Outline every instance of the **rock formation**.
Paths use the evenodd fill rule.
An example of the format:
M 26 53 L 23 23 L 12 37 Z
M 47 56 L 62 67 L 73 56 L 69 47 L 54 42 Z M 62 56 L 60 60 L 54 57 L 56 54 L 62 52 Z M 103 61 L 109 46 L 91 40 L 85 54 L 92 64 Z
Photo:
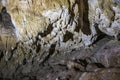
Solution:
M 34 76 L 37 74 L 44 75 L 47 71 L 48 70 L 51 74 L 47 74 L 43 77 L 47 80 L 45 77 L 48 76 L 52 76 L 52 70 L 54 75 L 57 71 L 55 65 L 59 67 L 64 70 L 65 71 L 53 77 L 49 77 L 49 80 L 64 80 L 63 75 L 67 72 L 66 77 L 71 77 L 67 75 L 74 73 L 79 75 L 72 79 L 71 80 L 81 79 L 79 80 L 87 80 L 88 78 L 84 79 L 84 74 L 80 79 L 81 73 L 77 73 L 76 69 L 83 72 L 91 71 L 92 69 L 93 73 L 90 73 L 90 77 L 92 75 L 94 78 L 94 70 L 97 68 L 111 68 L 111 66 L 116 70 L 119 66 L 119 57 L 112 56 L 113 54 L 119 56 L 119 49 L 116 43 L 112 43 L 116 45 L 108 45 L 111 52 L 110 54 L 108 50 L 104 52 L 105 47 L 101 48 L 104 41 L 99 44 L 94 48 L 94 44 L 95 44 L 100 40 L 106 36 L 111 36 L 115 37 L 115 39 L 119 40 L 120 24 L 120 0 L 1 0 L 0 7 L 0 11 L 1 9 L 0 16 L 0 77 L 7 79 L 7 78 L 14 79 L 34 80 L 41 80 L 40 75 Z M 105 72 L 106 77 L 110 75 L 106 75 L 108 73 L 109 69 L 106 70 L 102 69 L 100 71 L 96 71 L 95 73 L 100 74 L 102 77 L 101 71 Z M 92 47 L 92 52 L 85 52 Z M 117 66 L 113 66 L 114 61 Z M 65 69 L 67 65 L 67 69 L 71 71 L 70 72 Z M 44 67 L 45 68 L 42 70 L 39 69 Z M 112 73 L 115 71 L 110 69 Z M 85 75 L 89 77 L 89 73 Z M 76 54 L 72 55 L 73 51 Z M 69 62 L 68 56 L 71 60 Z M 66 59 L 61 61 L 64 57 Z M 60 60 L 60 63 L 56 62 L 58 61 Z M 54 63 L 55 59 L 57 61 Z M 41 72 L 45 70 L 46 72 Z M 82 52 L 82 55 L 79 54 Z M 106 43 L 108 43 L 106 39 Z M 112 46 L 116 46 L 115 48 Z M 78 56 L 77 58 L 74 56 Z M 66 57 L 67 54 L 67 59 Z
M 12 21 L 12 19 L 9 13 L 7 12 L 6 7 L 2 7 L 0 14 L 0 50 L 7 49 L 7 50 L 13 47 L 14 47 L 15 43 L 16 44 L 18 37 L 16 30 L 16 26 L 15 25 Z
M 40 47 L 43 48 L 46 46 L 49 48 L 51 44 L 56 44 L 56 50 L 60 51 L 63 50 L 63 51 L 70 50 L 75 49 L 73 48 L 79 49 L 79 47 L 83 46 L 87 47 L 93 43 L 100 34 L 97 32 L 96 27 L 100 27 L 98 28 L 104 33 L 111 36 L 115 36 L 116 39 L 119 32 L 119 24 L 120 26 L 119 19 L 119 5 L 118 7 L 119 1 L 107 0 L 106 1 L 102 0 L 68 0 L 60 1 L 58 0 L 54 1 L 50 0 L 46 1 L 40 0 L 42 1 L 36 0 L 37 1 L 27 0 L 13 0 L 11 1 L 7 1 L 6 6 L 8 9 L 13 18 L 16 21 L 18 29 L 18 33 L 20 33 L 21 39 L 23 41 L 29 42 L 34 41 L 30 39 L 33 38 L 35 38 L 37 35 L 41 41 L 38 43 L 42 46 Z M 4 2 L 7 0 L 1 0 Z M 2 4 L 5 5 L 5 4 L 6 3 Z

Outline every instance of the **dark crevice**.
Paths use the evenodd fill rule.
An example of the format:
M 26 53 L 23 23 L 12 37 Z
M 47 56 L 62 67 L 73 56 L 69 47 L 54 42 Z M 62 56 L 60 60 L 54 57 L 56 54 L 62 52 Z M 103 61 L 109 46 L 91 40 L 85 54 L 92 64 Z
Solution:
M 75 14 L 74 14 L 73 10 L 74 12 L 74 5 L 76 4 L 75 2 L 71 8 L 71 5 L 70 0 L 68 0 L 69 7 L 68 8 L 70 16 L 70 18 L 68 24 L 71 24 L 71 26 L 74 19 Z
M 50 46 L 49 53 L 50 55 L 54 53 L 56 45 L 57 44 L 53 44 Z
M 75 62 L 76 62 L 82 65 L 82 66 L 86 67 L 88 63 L 85 59 L 76 59 Z
M 95 36 L 97 36 L 97 39 L 92 43 L 95 44 L 99 41 L 107 36 L 106 34 L 99 30 L 101 29 L 98 28 L 98 24 L 96 23 L 95 22 L 94 26 L 97 33 Z M 94 36 L 93 37 L 94 39 Z M 91 39 L 92 39 L 92 38 L 91 37 Z
M 82 10 L 83 5 L 81 0 L 76 0 L 78 5 L 79 14 L 78 23 L 76 26 L 75 31 L 78 32 L 79 32 L 83 25 L 82 14 L 83 16 L 83 10 L 82 12 L 83 8 Z
M 27 59 L 25 57 L 23 60 L 23 64 L 24 66 L 27 62 Z
M 40 36 L 41 34 L 41 37 L 45 37 L 52 32 L 53 29 L 52 25 L 54 24 L 49 24 L 47 28 L 43 33 L 39 33 Z
M 83 13 L 83 25 L 82 29 L 81 29 L 84 34 L 89 35 L 91 34 L 90 25 L 88 17 L 89 13 L 89 9 L 88 0 L 84 0 L 83 3 L 84 7 L 83 10 L 84 8 Z
M 38 54 L 41 49 L 41 45 L 39 43 L 36 48 L 36 51 Z
M 69 32 L 70 31 L 66 31 L 66 33 L 63 38 L 63 42 L 66 42 L 71 39 L 72 41 L 73 39 L 73 33 Z
M 95 44 L 107 36 L 106 34 L 102 34 L 100 35 L 96 35 L 98 36 L 96 40 L 92 43 L 92 45 Z
M 3 51 L 0 51 L 0 62 L 1 60 L 4 56 Z
M 82 32 L 87 35 L 90 35 L 91 33 L 89 19 L 88 20 L 89 11 L 88 0 L 76 0 L 77 5 L 78 3 L 79 16 L 78 21 L 78 25 L 76 27 L 75 31 L 78 32 L 80 31 L 80 28 Z
M 4 26 L 4 28 L 8 29 L 15 28 L 15 27 L 12 22 L 10 14 L 7 12 L 6 7 L 3 7 L 1 11 L 1 19 Z
M 42 62 L 41 64 L 43 64 L 47 61 L 48 61 L 49 58 L 53 55 L 55 50 L 56 44 L 51 44 L 51 45 L 49 49 L 49 53 Z
M 100 63 L 93 63 L 99 68 L 105 68 L 105 66 Z

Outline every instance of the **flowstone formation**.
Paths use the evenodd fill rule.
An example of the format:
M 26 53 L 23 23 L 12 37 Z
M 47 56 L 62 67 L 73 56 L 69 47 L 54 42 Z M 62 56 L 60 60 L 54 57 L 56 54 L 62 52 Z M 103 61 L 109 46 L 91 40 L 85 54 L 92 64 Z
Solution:
M 119 41 L 120 23 L 120 0 L 0 0 L 1 1 L 0 10 L 1 8 L 0 17 L 0 79 L 31 80 L 69 80 L 67 79 L 74 80 L 78 80 L 76 79 L 82 80 L 93 79 L 89 76 L 92 76 L 97 79 L 94 74 L 103 79 L 102 73 L 105 73 L 105 76 L 112 76 L 112 73 L 118 73 L 113 78 L 119 75 L 119 72 L 116 71 L 119 66 L 119 46 L 115 43 L 110 43 L 114 45 L 108 45 L 107 48 L 101 47 L 106 44 L 109 39 L 101 41 L 95 48 L 93 45 L 106 36 L 112 36 Z M 113 51 L 113 53 L 109 53 L 109 51 Z M 90 71 L 90 75 L 86 73 Z M 108 51 L 105 52 L 103 51 L 104 49 Z M 92 47 L 91 51 L 88 49 Z M 107 69 L 112 67 L 114 69 Z M 84 75 L 88 76 L 86 79 Z M 103 42 L 107 42 L 104 45 Z M 105 68 L 100 70 L 99 68 Z M 106 75 L 110 72 L 110 75 Z M 81 74 L 85 72 L 85 74 Z M 56 75 L 54 74 L 59 73 Z

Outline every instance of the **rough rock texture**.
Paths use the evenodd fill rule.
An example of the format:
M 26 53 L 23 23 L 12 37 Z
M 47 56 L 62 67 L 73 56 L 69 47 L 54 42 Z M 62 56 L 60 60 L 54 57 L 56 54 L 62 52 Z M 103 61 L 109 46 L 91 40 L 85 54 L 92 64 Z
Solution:
M 103 47 L 97 52 L 99 53 L 96 53 L 94 57 L 98 59 L 96 60 L 98 63 L 102 63 L 104 66 L 109 67 L 120 67 L 120 61 L 119 63 L 120 59 L 120 49 L 119 45 L 120 47 L 120 42 L 116 42 L 112 41 L 110 42 Z
M 30 0 L 12 0 L 10 1 L 8 0 L 6 4 L 4 2 L 6 0 L 0 0 L 4 3 L 1 4 L 6 6 L 8 11 L 9 11 L 16 23 L 19 35 L 20 40 L 25 41 L 28 43 L 33 43 L 33 39 L 32 41 L 31 38 L 35 39 L 36 35 L 40 41 L 39 40 L 39 45 L 41 45 L 41 49 L 42 51 L 45 47 L 49 49 L 51 45 L 55 44 L 55 50 L 58 51 L 69 51 L 73 49 L 78 49 L 82 46 L 88 47 L 88 46 L 92 44 L 101 33 L 99 31 L 98 33 L 98 28 L 103 32 L 111 36 L 115 36 L 116 40 L 119 33 L 120 17 L 120 13 L 119 3 L 113 0 L 105 0 L 107 1 L 101 0 L 60 0 L 62 1 L 56 0 L 34 0 L 36 1 Z M 45 51 L 47 50 L 46 48 Z
M 16 44 L 18 37 L 16 33 L 16 28 L 12 21 L 10 14 L 8 13 L 5 7 L 3 7 L 0 13 L 0 50 L 5 49 L 10 49 L 10 47 L 13 47 L 13 44 Z
M 78 80 L 119 80 L 120 79 L 119 74 L 120 76 L 120 70 L 115 68 L 111 69 L 101 69 L 94 72 L 92 72 L 86 73 L 88 72 L 83 73 L 80 79 Z
M 119 36 L 120 28 L 120 0 L 1 0 L 0 7 L 0 64 L 0 79 L 10 80 L 80 80 L 96 80 L 96 76 L 97 77 L 104 80 L 103 78 L 110 80 L 119 80 L 119 75 L 120 75 L 119 71 L 120 63 L 120 50 L 119 41 L 111 42 L 107 42 L 111 39 L 105 38 L 106 35 L 113 36 L 118 40 Z M 89 45 L 91 49 L 84 49 L 89 47 Z

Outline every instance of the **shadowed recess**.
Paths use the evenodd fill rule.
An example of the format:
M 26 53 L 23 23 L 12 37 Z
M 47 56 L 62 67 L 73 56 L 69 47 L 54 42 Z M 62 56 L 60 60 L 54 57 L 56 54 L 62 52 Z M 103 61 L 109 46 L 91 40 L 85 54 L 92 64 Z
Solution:
M 79 32 L 80 30 L 81 28 L 81 30 L 84 34 L 89 35 L 91 34 L 90 25 L 89 21 L 88 16 L 89 13 L 87 12 L 89 11 L 88 0 L 76 0 L 77 5 L 78 3 L 79 16 L 78 20 L 78 24 L 75 29 L 76 32 Z
M 49 49 L 49 53 L 42 62 L 42 63 L 46 63 L 44 62 L 48 61 L 49 58 L 54 54 L 56 46 L 56 44 L 51 44 L 50 48 Z
M 79 14 L 78 23 L 75 28 L 75 31 L 78 32 L 79 32 L 83 25 L 83 19 L 82 21 L 83 11 L 82 7 L 83 9 L 83 3 L 82 5 L 83 1 L 79 0 L 76 0 L 76 2 L 78 5 Z
M 53 29 L 52 24 L 49 24 L 47 28 L 43 33 L 40 33 L 38 34 L 42 36 L 40 37 L 45 37 L 52 32 Z
M 83 3 L 84 7 L 82 8 L 84 9 L 83 12 L 83 23 L 82 32 L 87 35 L 90 35 L 91 34 L 90 25 L 89 21 L 88 16 L 89 13 L 87 12 L 89 11 L 88 0 L 84 0 Z
M 63 38 L 63 42 L 66 42 L 71 39 L 72 41 L 73 39 L 73 33 L 69 32 L 70 31 L 66 31 L 66 33 Z
M 70 18 L 68 24 L 71 24 L 72 25 L 75 15 L 73 11 L 74 11 L 74 8 L 76 4 L 76 2 L 71 6 L 70 0 L 68 0 L 69 7 L 68 8 L 70 16 Z
M 12 22 L 10 14 L 7 12 L 6 7 L 3 7 L 1 11 L 1 19 L 3 23 L 4 27 L 4 28 L 8 29 L 15 28 L 15 27 Z

